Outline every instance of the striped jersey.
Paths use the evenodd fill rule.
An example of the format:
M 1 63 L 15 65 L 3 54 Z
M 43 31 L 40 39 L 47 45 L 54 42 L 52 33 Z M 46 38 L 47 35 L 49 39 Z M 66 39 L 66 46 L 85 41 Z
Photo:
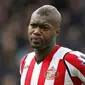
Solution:
M 20 62 L 20 72 L 21 76 L 20 81 L 20 85 L 84 85 L 85 81 L 85 55 L 82 53 L 78 51 L 73 51 L 69 49 L 64 47 L 56 46 L 56 47 L 51 53 L 47 55 L 43 61 L 41 63 L 37 64 L 36 59 L 35 52 L 32 52 L 23 57 L 22 58 Z

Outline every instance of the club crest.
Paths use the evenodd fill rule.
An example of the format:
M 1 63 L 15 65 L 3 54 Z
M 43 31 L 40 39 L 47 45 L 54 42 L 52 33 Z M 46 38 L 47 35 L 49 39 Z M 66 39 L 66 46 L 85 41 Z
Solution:
M 53 65 L 52 67 L 48 69 L 45 75 L 47 80 L 53 80 L 57 75 L 56 69 L 55 69 Z

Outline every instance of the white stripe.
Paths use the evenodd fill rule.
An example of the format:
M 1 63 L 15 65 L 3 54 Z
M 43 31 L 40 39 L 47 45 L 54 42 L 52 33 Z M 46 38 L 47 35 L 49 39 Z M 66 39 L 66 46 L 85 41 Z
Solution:
M 64 85 L 73 85 L 73 84 L 72 80 L 71 80 L 69 75 L 66 69 L 65 76 Z
M 53 66 L 57 71 L 58 64 L 60 59 L 62 59 L 67 52 L 71 51 L 71 50 L 67 48 L 62 47 L 58 49 L 58 50 L 54 55 L 48 69 L 49 69 Z M 54 85 L 54 80 L 47 80 L 46 78 L 45 83 L 44 85 Z
M 21 69 L 22 63 L 20 66 L 20 76 L 21 74 Z
M 68 66 L 71 76 L 76 76 L 76 68 L 67 61 L 65 60 L 67 66 Z
M 78 51 L 71 51 L 73 52 L 69 52 L 78 56 L 82 55 L 85 56 L 85 54 L 82 53 Z
M 42 62 L 39 64 L 35 63 L 35 65 L 33 71 L 31 80 L 31 84 L 29 85 L 38 85 L 38 80 L 41 68 L 42 64 Z
M 28 55 L 25 61 L 26 62 L 24 66 L 24 67 L 28 66 L 29 67 L 30 64 L 32 59 L 33 59 L 33 58 L 35 54 L 33 51 L 32 53 L 28 54 Z M 22 71 L 21 79 L 20 83 L 22 84 L 19 85 L 25 85 L 25 80 L 28 69 L 29 68 L 24 68 L 26 69 L 23 68 L 23 72 Z

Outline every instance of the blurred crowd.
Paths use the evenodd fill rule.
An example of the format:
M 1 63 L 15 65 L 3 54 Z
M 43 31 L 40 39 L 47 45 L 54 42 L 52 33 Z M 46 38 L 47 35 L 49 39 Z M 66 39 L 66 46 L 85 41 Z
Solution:
M 74 50 L 78 50 L 84 53 L 85 53 L 85 17 L 85 4 L 84 6 L 85 0 L 0 0 L 0 85 L 17 85 L 21 84 L 19 82 L 20 75 L 19 74 L 19 64 L 21 57 L 30 52 L 34 50 L 29 45 L 27 29 L 29 23 L 30 17 L 33 11 L 39 7 L 45 4 L 50 4 L 55 6 L 61 13 L 62 17 L 61 32 L 56 42 L 60 45 L 68 47 Z

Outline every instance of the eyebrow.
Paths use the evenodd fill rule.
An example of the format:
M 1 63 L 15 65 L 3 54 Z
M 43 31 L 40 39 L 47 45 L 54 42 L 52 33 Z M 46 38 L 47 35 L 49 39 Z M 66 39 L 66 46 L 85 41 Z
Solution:
M 54 27 L 48 23 L 43 22 L 43 24 L 38 22 L 32 22 L 29 24 L 35 24 L 41 26 L 43 26 Z

